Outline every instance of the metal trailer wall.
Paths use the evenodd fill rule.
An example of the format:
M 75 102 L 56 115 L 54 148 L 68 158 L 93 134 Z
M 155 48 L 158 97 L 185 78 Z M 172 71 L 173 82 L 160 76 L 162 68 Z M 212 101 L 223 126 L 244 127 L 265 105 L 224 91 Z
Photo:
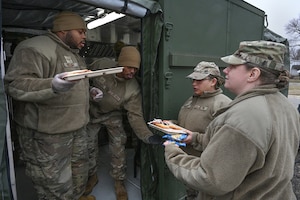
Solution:
M 163 9 L 161 36 L 157 52 L 158 56 L 154 65 L 150 65 L 144 64 L 144 70 L 143 78 L 152 80 L 151 86 L 144 83 L 144 93 L 145 115 L 147 120 L 152 120 L 153 118 L 172 119 L 177 119 L 177 115 L 181 106 L 188 97 L 192 95 L 192 91 L 191 82 L 186 77 L 200 61 L 213 61 L 222 69 L 227 66 L 221 62 L 220 57 L 233 53 L 238 47 L 240 41 L 247 40 L 258 40 L 263 39 L 264 23 L 265 16 L 263 11 L 241 0 L 191 0 L 187 1 L 177 0 L 157 0 Z M 142 183 L 147 182 L 148 184 L 142 186 L 143 200 L 167 200 L 184 199 L 185 193 L 185 189 L 182 183 L 175 179 L 166 166 L 164 159 L 164 151 L 163 147 L 151 147 L 144 145 L 142 148 Z M 143 27 L 143 33 L 145 34 L 151 27 Z M 232 96 L 229 92 L 225 90 L 225 95 Z M 158 18 L 153 18 L 152 22 L 159 21 Z M 149 45 L 145 41 L 142 45 Z M 143 52 L 144 57 L 148 56 Z M 147 67 L 152 66 L 151 70 Z

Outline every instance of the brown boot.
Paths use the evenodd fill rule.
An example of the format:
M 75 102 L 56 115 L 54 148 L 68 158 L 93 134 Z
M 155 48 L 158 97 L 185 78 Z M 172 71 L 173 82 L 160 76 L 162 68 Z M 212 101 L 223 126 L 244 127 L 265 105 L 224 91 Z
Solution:
M 79 200 L 96 200 L 96 198 L 92 195 L 84 196 L 84 195 L 80 197 Z
M 87 195 L 91 193 L 93 189 L 98 182 L 98 178 L 96 173 L 94 174 L 88 178 L 88 181 L 86 186 L 85 191 L 83 195 Z
M 121 180 L 116 180 L 115 183 L 114 188 L 115 186 L 116 199 L 119 200 L 128 200 L 126 188 L 125 189 L 124 182 Z

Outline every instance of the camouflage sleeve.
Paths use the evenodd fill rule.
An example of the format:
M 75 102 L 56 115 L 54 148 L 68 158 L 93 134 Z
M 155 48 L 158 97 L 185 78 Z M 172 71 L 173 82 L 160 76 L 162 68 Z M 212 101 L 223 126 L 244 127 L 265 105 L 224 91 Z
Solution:
M 147 142 L 148 137 L 154 134 L 149 130 L 149 129 L 147 126 L 143 116 L 142 107 L 142 98 L 140 93 L 137 94 L 132 96 L 128 99 L 128 100 L 124 105 L 124 107 L 127 112 L 128 121 L 129 121 L 131 127 L 139 139 L 144 140 L 142 141 Z
M 44 77 L 48 72 L 44 70 L 50 68 L 49 63 L 43 56 L 36 52 L 30 49 L 16 51 L 12 59 L 9 67 L 4 79 L 5 83 L 6 92 L 15 99 L 19 100 L 24 101 L 36 102 L 43 101 L 56 96 L 51 87 L 52 77 Z

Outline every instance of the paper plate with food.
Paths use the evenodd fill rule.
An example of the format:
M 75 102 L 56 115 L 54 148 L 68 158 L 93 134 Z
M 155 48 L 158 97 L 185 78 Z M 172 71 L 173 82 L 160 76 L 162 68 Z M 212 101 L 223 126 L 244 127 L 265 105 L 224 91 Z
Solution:
M 175 134 L 182 133 L 186 134 L 187 129 L 184 128 L 175 124 L 170 120 L 155 119 L 149 122 L 148 123 L 148 124 L 150 127 L 165 133 L 170 134 Z

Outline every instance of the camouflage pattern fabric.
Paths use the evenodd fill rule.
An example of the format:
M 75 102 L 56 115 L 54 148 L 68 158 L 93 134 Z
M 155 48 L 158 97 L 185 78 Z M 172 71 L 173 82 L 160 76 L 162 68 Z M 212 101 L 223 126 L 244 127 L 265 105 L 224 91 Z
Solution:
M 190 74 L 186 77 L 195 80 L 202 80 L 209 76 L 210 75 L 216 78 L 219 86 L 223 85 L 225 81 L 224 77 L 221 76 L 219 68 L 214 62 L 210 62 L 202 61 L 201 62 L 197 64 L 197 65 L 194 69 L 193 73 Z
M 22 157 L 26 165 L 26 173 L 32 180 L 38 195 L 38 200 L 63 200 L 78 199 L 83 194 L 87 180 L 88 170 L 88 163 L 86 129 L 80 129 L 76 131 L 63 134 L 48 134 L 37 132 L 33 130 L 17 126 L 17 130 L 19 137 L 22 153 Z
M 259 67 L 263 67 L 281 71 L 284 69 L 284 55 L 286 52 L 286 46 L 280 43 L 273 42 L 267 41 L 242 41 L 244 42 L 240 42 L 239 49 L 232 55 L 220 58 L 224 61 L 229 64 L 235 65 L 244 64 L 248 62 L 251 63 L 258 65 Z
M 88 140 L 89 164 L 89 173 L 88 171 L 89 177 L 97 173 L 97 166 L 98 152 L 99 148 L 98 147 L 98 134 L 100 130 L 102 125 L 99 123 L 95 124 L 93 123 L 89 123 L 87 126 Z
M 116 180 L 126 180 L 126 167 L 127 169 L 126 160 L 126 154 L 125 147 L 127 139 L 126 133 L 124 129 L 122 119 L 123 121 L 122 112 L 109 112 L 111 113 L 101 114 L 103 115 L 96 120 L 100 123 L 88 124 L 89 143 L 92 144 L 98 141 L 96 138 L 101 126 L 105 126 L 107 130 L 109 138 L 109 148 L 111 155 L 111 165 L 112 169 L 110 171 L 110 175 Z M 90 167 L 89 176 L 96 172 L 97 168 L 96 159 L 97 161 L 97 148 L 98 144 L 94 145 L 88 145 L 89 151 L 90 163 Z

